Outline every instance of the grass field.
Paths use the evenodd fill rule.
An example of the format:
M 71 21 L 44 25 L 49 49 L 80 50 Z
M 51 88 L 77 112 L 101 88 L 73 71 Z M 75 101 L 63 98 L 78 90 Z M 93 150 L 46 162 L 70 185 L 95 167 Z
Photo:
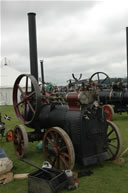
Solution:
M 79 181 L 79 187 L 75 190 L 72 192 L 77 193 L 128 193 L 128 153 L 126 153 L 124 157 L 125 161 L 123 164 L 116 164 L 112 162 L 108 161 L 104 161 L 102 165 L 97 165 L 89 167 L 85 167 L 78 165 L 75 166 L 74 171 L 86 171 L 90 170 L 94 173 L 90 176 L 86 176 L 78 179 Z M 8 156 L 13 162 L 14 166 L 13 170 L 12 170 L 14 174 L 25 173 L 30 173 L 36 170 L 36 169 L 29 165 L 18 160 L 18 159 L 15 154 L 14 150 L 13 143 L 6 142 L 5 138 L 4 138 L 0 140 L 0 146 L 4 149 Z M 11 182 L 5 185 L 0 185 L 0 193 L 27 193 L 28 191 L 27 179 L 16 179 Z M 114 123 L 120 128 L 120 132 L 122 137 L 123 143 L 122 152 L 127 146 L 128 148 L 128 116 L 125 112 L 121 115 L 117 115 L 117 113 L 114 117 Z M 36 146 L 39 142 L 35 142 L 33 143 L 29 143 L 29 150 L 27 156 L 27 160 L 39 166 L 42 166 L 44 160 L 43 155 L 43 153 L 38 150 Z M 12 129 L 17 125 L 21 124 L 18 120 L 16 116 L 12 106 L 1 106 L 0 111 L 2 115 L 6 114 L 11 117 L 12 117 L 11 121 L 10 121 L 3 119 L 6 125 L 6 130 L 8 129 Z M 63 190 L 60 192 L 65 193 L 69 192 L 69 190 Z

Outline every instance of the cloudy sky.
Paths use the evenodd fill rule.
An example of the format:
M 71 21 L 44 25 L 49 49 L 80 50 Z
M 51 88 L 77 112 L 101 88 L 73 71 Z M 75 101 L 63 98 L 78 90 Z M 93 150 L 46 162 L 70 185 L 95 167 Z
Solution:
M 28 24 L 28 19 L 27 12 L 36 12 L 37 43 L 38 53 L 38 61 L 42 60 L 44 60 L 45 81 L 65 85 L 70 78 L 73 72 L 77 78 L 81 72 L 82 74 L 82 78 L 89 78 L 94 72 L 101 71 L 105 72 L 111 77 L 126 77 L 127 73 L 126 62 L 126 28 L 128 25 L 128 5 L 127 0 L 124 4 L 122 1 L 117 2 L 111 1 L 18 1 L 1 1 L 1 64 L 4 64 L 4 58 L 6 57 L 9 66 L 18 70 L 22 73 L 29 73 L 30 71 L 29 49 Z M 38 62 L 39 74 L 40 74 L 40 63 Z

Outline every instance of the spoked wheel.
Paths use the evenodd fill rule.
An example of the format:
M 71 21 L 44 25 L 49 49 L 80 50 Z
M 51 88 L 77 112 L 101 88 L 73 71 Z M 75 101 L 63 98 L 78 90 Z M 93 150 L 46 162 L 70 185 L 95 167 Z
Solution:
M 14 131 L 11 129 L 7 130 L 7 131 L 5 135 L 6 140 L 7 142 L 11 142 L 14 141 Z
M 19 158 L 21 158 L 27 153 L 28 147 L 28 136 L 26 131 L 24 127 L 25 126 L 20 125 L 18 127 L 17 125 L 15 129 L 14 130 L 14 146 L 16 154 Z
M 108 120 L 107 121 L 108 126 L 107 133 L 107 151 L 109 155 L 109 160 L 113 160 L 119 157 L 119 156 L 121 152 L 122 144 L 122 140 L 120 135 L 119 128 L 112 122 Z
M 95 82 L 97 85 L 99 87 L 104 84 L 109 84 L 110 86 L 111 82 L 110 78 L 106 73 L 102 72 L 97 72 L 95 73 L 90 77 L 89 82 L 91 85 L 91 82 Z
M 104 105 L 103 108 L 106 115 L 106 119 L 112 121 L 113 120 L 114 112 L 113 107 L 112 106 L 107 104 L 108 105 Z
M 75 154 L 73 145 L 67 133 L 62 129 L 58 127 L 55 127 L 48 129 L 44 136 L 43 141 L 43 150 L 46 160 L 50 162 L 51 163 L 53 167 L 55 167 L 59 169 L 73 169 L 75 162 Z
M 16 114 L 20 121 L 24 123 L 24 124 L 28 124 L 35 120 L 38 117 L 41 104 L 41 99 L 40 90 L 38 84 L 36 80 L 32 75 L 28 75 L 22 74 L 16 79 L 13 90 L 13 104 Z

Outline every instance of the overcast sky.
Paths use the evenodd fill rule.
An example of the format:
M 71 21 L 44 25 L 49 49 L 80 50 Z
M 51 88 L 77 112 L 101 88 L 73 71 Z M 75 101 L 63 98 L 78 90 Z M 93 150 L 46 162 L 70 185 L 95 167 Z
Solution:
M 52 82 L 59 85 L 65 85 L 70 78 L 73 72 L 77 78 L 81 72 L 83 74 L 82 78 L 89 78 L 94 72 L 101 71 L 105 72 L 111 77 L 126 77 L 127 73 L 126 62 L 126 26 L 128 26 L 128 5 L 127 0 L 124 4 L 122 1 L 116 2 L 112 1 L 37 1 L 1 1 L 1 61 L 4 62 L 4 57 L 7 57 L 8 65 L 18 70 L 22 73 L 30 73 L 30 71 L 28 25 L 28 19 L 27 12 L 36 12 L 37 43 L 38 53 L 38 61 L 42 59 L 44 60 L 45 82 Z M 38 62 L 39 70 L 40 75 L 40 63 Z

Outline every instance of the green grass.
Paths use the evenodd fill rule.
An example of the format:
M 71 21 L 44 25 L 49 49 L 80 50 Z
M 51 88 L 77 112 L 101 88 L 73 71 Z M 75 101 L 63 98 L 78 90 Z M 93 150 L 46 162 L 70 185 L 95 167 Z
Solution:
M 105 161 L 102 165 L 97 165 L 89 167 L 85 167 L 78 165 L 75 166 L 74 170 L 77 171 L 85 171 L 90 170 L 94 173 L 90 176 L 86 176 L 86 177 L 79 178 L 79 187 L 75 190 L 72 192 L 77 193 L 128 193 L 128 153 L 126 153 L 124 157 L 125 159 L 125 163 L 121 164 L 116 164 L 112 162 Z M 25 173 L 30 173 L 36 170 L 36 169 L 29 165 L 23 162 L 19 161 L 14 151 L 13 143 L 6 142 L 5 138 L 3 138 L 0 142 L 0 146 L 4 149 L 8 156 L 13 162 L 14 166 L 13 170 L 12 170 L 14 174 Z M 18 180 L 19 179 L 16 180 L 16 179 L 11 182 L 5 185 L 0 185 L 0 193 L 27 193 L 28 191 L 27 179 L 23 180 L 22 179 Z M 114 123 L 120 128 L 120 132 L 122 137 L 123 143 L 122 152 L 127 146 L 128 148 L 128 114 L 124 113 L 121 115 L 116 114 L 114 117 Z M 27 160 L 39 166 L 42 166 L 44 160 L 43 153 L 38 150 L 36 146 L 39 142 L 35 142 L 33 143 L 29 143 L 29 150 L 27 156 Z M 16 125 L 22 124 L 18 121 L 12 106 L 1 106 L 0 109 L 2 116 L 5 114 L 12 117 L 11 121 L 10 121 L 3 119 L 1 119 L 5 122 L 6 126 L 6 130 L 9 129 L 14 129 Z M 63 190 L 60 192 L 65 193 L 70 192 L 67 190 Z

